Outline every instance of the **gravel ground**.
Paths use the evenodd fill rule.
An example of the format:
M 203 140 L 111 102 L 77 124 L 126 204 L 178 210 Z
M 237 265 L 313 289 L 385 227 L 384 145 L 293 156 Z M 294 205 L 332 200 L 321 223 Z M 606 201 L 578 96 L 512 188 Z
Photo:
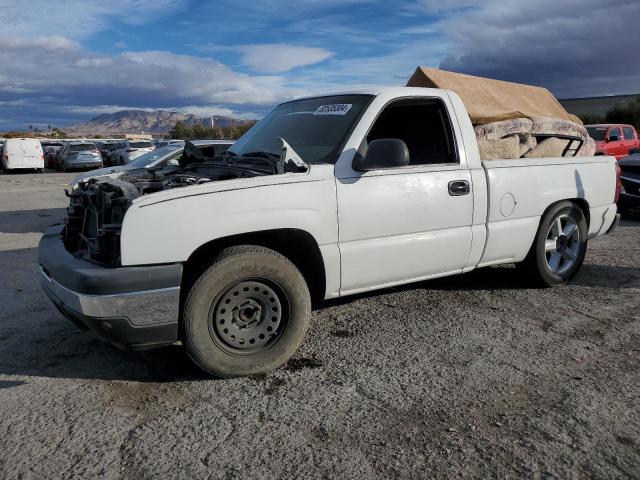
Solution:
M 640 222 L 626 220 L 613 235 L 591 242 L 584 267 L 570 286 L 553 289 L 527 289 L 513 268 L 501 267 L 327 303 L 315 312 L 309 337 L 294 359 L 278 371 L 256 377 L 227 380 L 210 379 L 193 367 L 180 346 L 142 353 L 125 353 L 79 332 L 53 308 L 38 286 L 35 248 L 43 228 L 62 219 L 66 202 L 61 186 L 74 175 L 53 173 L 42 175 L 0 175 L 0 459 L 0 478 L 128 478 L 364 478 L 486 477 L 517 478 L 640 478 Z

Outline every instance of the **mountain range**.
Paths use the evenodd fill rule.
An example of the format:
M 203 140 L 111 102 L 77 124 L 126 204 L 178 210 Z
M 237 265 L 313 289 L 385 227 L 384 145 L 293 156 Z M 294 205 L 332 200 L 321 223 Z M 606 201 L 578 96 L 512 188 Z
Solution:
M 147 111 L 143 110 L 122 110 L 112 113 L 101 114 L 87 121 L 73 125 L 65 129 L 66 133 L 74 135 L 81 134 L 85 135 L 138 133 L 153 134 L 165 134 L 179 121 L 192 125 L 200 124 L 210 126 L 212 117 L 215 126 L 227 127 L 245 124 L 248 120 L 240 120 L 229 117 L 218 115 L 203 118 L 192 114 L 185 114 L 177 112 L 164 110 Z

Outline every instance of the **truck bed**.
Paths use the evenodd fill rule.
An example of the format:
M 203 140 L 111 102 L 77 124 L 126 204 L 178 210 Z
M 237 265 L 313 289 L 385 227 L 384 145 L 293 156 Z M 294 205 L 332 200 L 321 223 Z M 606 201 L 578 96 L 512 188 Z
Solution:
M 573 199 L 583 206 L 589 225 L 589 237 L 592 238 L 606 231 L 615 218 L 616 210 L 611 185 L 615 185 L 615 157 L 596 156 L 592 157 L 568 157 L 529 159 L 517 159 L 482 161 L 488 184 L 487 213 L 487 239 L 485 249 L 478 266 L 482 266 L 513 261 L 521 261 L 529 250 L 538 226 L 540 217 L 548 205 L 564 199 Z

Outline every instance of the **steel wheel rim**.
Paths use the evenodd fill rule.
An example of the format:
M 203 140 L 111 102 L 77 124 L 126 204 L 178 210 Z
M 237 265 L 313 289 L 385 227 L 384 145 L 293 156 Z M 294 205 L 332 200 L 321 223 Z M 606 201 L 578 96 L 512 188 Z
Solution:
M 576 263 L 580 252 L 581 244 L 580 233 L 577 222 L 570 216 L 565 214 L 555 218 L 550 227 L 545 242 L 545 254 L 547 265 L 551 272 L 557 275 L 562 275 L 569 271 Z
M 288 310 L 286 295 L 278 286 L 264 279 L 248 279 L 233 284 L 220 295 L 212 307 L 209 325 L 211 335 L 218 344 L 232 353 L 240 355 L 254 353 L 274 343 L 281 335 L 286 325 Z

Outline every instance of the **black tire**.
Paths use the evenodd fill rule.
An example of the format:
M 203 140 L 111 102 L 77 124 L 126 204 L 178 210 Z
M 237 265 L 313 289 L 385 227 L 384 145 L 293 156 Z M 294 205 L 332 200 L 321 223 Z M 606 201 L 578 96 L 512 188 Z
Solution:
M 551 207 L 542 218 L 532 246 L 525 260 L 521 265 L 531 281 L 537 286 L 550 287 L 563 285 L 569 282 L 581 267 L 586 253 L 587 245 L 588 226 L 582 210 L 574 203 L 567 201 L 563 201 Z M 556 254 L 557 252 L 548 253 L 545 248 L 552 226 L 559 218 L 567 218 L 577 226 L 579 238 L 576 242 L 577 253 L 571 264 L 567 264 L 567 269 L 560 268 L 556 271 L 553 271 L 547 255 Z M 558 248 L 563 248 L 559 239 Z M 561 262 L 565 261 L 561 254 Z
M 183 316 L 184 342 L 188 353 L 194 363 L 207 372 L 220 377 L 231 377 L 257 374 L 277 368 L 289 360 L 303 342 L 310 324 L 311 302 L 309 291 L 303 276 L 293 263 L 277 252 L 260 246 L 246 245 L 226 248 L 217 256 L 208 269 L 201 274 L 190 290 L 185 302 Z M 237 302 L 257 302 L 261 305 L 253 325 L 247 326 L 238 321 L 238 312 L 242 310 L 242 305 L 234 305 L 225 313 L 223 301 L 229 303 L 233 295 L 246 298 Z M 280 311 L 278 323 L 270 324 L 276 317 L 271 317 L 270 309 L 260 302 L 275 301 L 281 308 L 272 307 L 274 311 Z M 265 290 L 256 288 L 257 293 L 253 294 L 253 289 L 242 285 L 267 285 Z M 230 334 L 248 331 L 247 338 L 236 338 Z M 225 319 L 231 332 L 221 331 Z M 255 347 L 249 346 L 256 340 L 267 343 Z M 275 329 L 265 337 L 265 327 L 271 332 L 271 325 L 275 325 Z M 246 291 L 239 296 L 235 289 Z M 242 340 L 243 344 L 230 344 Z M 260 330 L 261 340 L 256 336 Z

